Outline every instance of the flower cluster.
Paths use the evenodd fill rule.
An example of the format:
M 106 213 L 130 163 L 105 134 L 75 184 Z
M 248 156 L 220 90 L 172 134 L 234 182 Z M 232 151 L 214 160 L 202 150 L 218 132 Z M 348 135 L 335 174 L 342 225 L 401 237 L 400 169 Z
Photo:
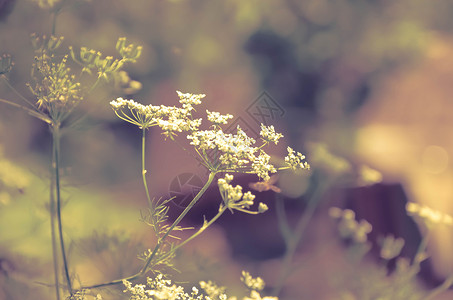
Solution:
M 305 156 L 299 152 L 295 152 L 292 148 L 288 146 L 287 148 L 288 154 L 285 158 L 285 162 L 289 168 L 294 169 L 292 170 L 303 169 L 308 169 L 310 168 L 309 164 L 305 161 L 304 162 Z
M 256 141 L 250 137 L 238 126 L 236 134 L 225 133 L 220 129 L 196 131 L 187 137 L 200 155 L 205 166 L 216 171 L 253 173 L 266 180 L 269 178 L 269 172 L 274 173 L 277 171 L 275 167 L 269 163 L 270 157 L 263 151 L 258 151 L 259 147 L 253 147 Z M 208 156 L 207 153 L 213 153 L 212 157 Z
M 279 139 L 283 137 L 283 134 L 275 132 L 274 126 L 266 126 L 263 124 L 261 124 L 260 136 L 265 143 L 269 143 L 271 142 L 277 144 L 279 140 Z
M 226 295 L 224 287 L 220 287 L 211 281 L 206 282 L 202 280 L 199 284 L 204 293 L 201 293 L 199 289 L 193 286 L 190 293 L 185 292 L 183 287 L 174 284 L 169 280 L 163 278 L 162 273 L 154 279 L 148 278 L 147 284 L 150 288 L 148 290 L 146 285 L 138 284 L 134 286 L 128 280 L 123 280 L 123 283 L 126 288 L 123 292 L 131 294 L 129 300 L 237 300 L 237 297 L 229 297 Z M 243 300 L 278 300 L 278 297 L 261 297 L 260 293 L 258 289 L 252 289 L 249 297 L 244 297 Z M 247 282 L 255 284 L 259 282 L 261 284 L 257 287 L 264 287 L 264 283 L 261 278 L 254 279 L 246 272 L 243 272 L 243 276 L 245 277 L 244 273 L 247 275 Z
M 190 144 L 194 146 L 203 159 L 207 163 L 208 167 L 215 168 L 226 171 L 236 168 L 242 168 L 254 160 L 256 149 L 253 145 L 256 141 L 248 136 L 238 125 L 236 134 L 224 133 L 221 128 L 210 130 L 204 130 L 196 131 L 186 137 L 191 140 Z M 215 157 L 211 158 L 202 155 L 211 149 Z
M 206 110 L 208 120 L 213 126 L 206 130 L 199 129 L 203 119 L 192 119 L 192 113 L 195 105 L 200 104 L 204 94 L 196 94 L 184 93 L 177 91 L 182 107 L 156 106 L 139 104 L 132 100 L 126 100 L 119 98 L 110 103 L 117 116 L 121 119 L 136 125 L 143 129 L 158 125 L 163 131 L 164 135 L 171 137 L 181 132 L 187 132 L 187 138 L 196 151 L 202 164 L 210 171 L 215 173 L 222 172 L 234 172 L 255 174 L 263 180 L 269 180 L 269 174 L 277 172 L 277 168 L 269 162 L 271 158 L 262 148 L 269 143 L 277 144 L 279 140 L 284 136 L 280 133 L 276 133 L 274 127 L 262 125 L 260 133 L 262 144 L 256 146 L 256 140 L 248 136 L 238 125 L 235 133 L 227 133 L 222 130 L 221 125 L 228 125 L 228 120 L 233 118 L 231 114 L 222 115 L 218 112 L 213 112 Z M 286 166 L 279 169 L 309 169 L 309 164 L 304 161 L 305 156 L 288 147 L 289 155 L 285 158 Z
M 221 128 L 216 128 L 209 130 L 204 130 L 196 131 L 186 137 L 191 141 L 191 142 L 200 156 L 204 165 L 209 169 L 225 172 L 239 172 L 256 174 L 260 178 L 264 180 L 269 180 L 269 173 L 273 173 L 277 172 L 277 168 L 270 163 L 270 156 L 264 151 L 261 148 L 268 143 L 272 142 L 276 144 L 283 135 L 279 133 L 275 133 L 273 126 L 267 127 L 261 124 L 261 137 L 264 142 L 260 147 L 254 146 L 257 141 L 247 135 L 238 125 L 236 134 L 227 133 L 223 132 Z M 214 154 L 212 158 L 207 155 L 208 151 Z M 214 121 L 220 121 L 219 117 L 215 120 L 211 118 Z M 221 119 L 226 122 L 226 117 Z
M 185 94 L 178 91 L 179 101 L 182 105 L 182 107 L 169 106 L 162 105 L 158 106 L 150 105 L 145 105 L 138 103 L 133 100 L 126 100 L 122 98 L 118 98 L 110 102 L 110 104 L 118 117 L 123 120 L 138 126 L 142 129 L 145 129 L 154 126 L 159 126 L 163 131 L 166 136 L 173 137 L 177 132 L 197 130 L 201 123 L 201 119 L 192 119 L 192 112 L 194 109 L 194 105 L 200 104 L 204 95 L 199 95 Z
M 141 56 L 142 48 L 141 46 L 136 46 L 132 44 L 126 44 L 126 38 L 121 37 L 117 40 L 116 49 L 121 56 L 121 58 L 115 58 L 111 56 L 102 57 L 102 53 L 93 49 L 89 49 L 85 47 L 81 47 L 80 51 L 77 55 L 72 47 L 70 47 L 70 53 L 73 60 L 81 66 L 83 67 L 82 71 L 90 74 L 94 71 L 96 71 L 98 78 L 101 78 L 108 82 L 112 78 L 117 74 L 125 64 L 130 62 L 135 63 L 137 59 Z
M 87 295 L 87 291 L 85 290 L 80 290 L 82 291 L 78 291 L 72 295 L 67 298 L 67 300 L 90 300 L 88 299 L 97 300 L 102 300 L 102 298 L 100 294 L 98 294 L 95 296 L 88 298 Z
M 249 272 L 243 271 L 242 270 L 242 274 L 241 281 L 251 290 L 261 291 L 264 289 L 265 285 L 264 281 L 259 277 L 255 278 L 252 277 Z
M 206 110 L 208 120 L 215 125 L 227 124 L 228 123 L 228 119 L 232 119 L 234 117 L 230 114 L 222 115 L 218 112 L 211 112 L 208 110 Z
M 71 71 L 67 64 L 68 55 L 64 56 L 59 62 L 54 62 L 55 58 L 53 55 L 49 56 L 44 55 L 35 57 L 33 76 L 35 81 L 35 85 L 28 84 L 29 89 L 36 96 L 38 109 L 48 113 L 54 120 L 62 119 L 65 114 L 73 109 L 83 99 L 81 89 L 80 83 L 76 81 L 75 75 L 70 73 Z
M 254 203 L 255 196 L 250 191 L 245 193 L 242 192 L 242 187 L 238 185 L 234 187 L 229 183 L 233 180 L 233 175 L 226 174 L 224 178 L 218 179 L 218 184 L 219 190 L 225 206 L 232 211 L 233 209 L 251 214 L 263 213 L 269 209 L 264 203 L 259 203 L 258 211 L 250 211 L 249 209 Z
M 453 217 L 449 215 L 433 209 L 427 206 L 418 204 L 413 202 L 409 202 L 406 206 L 406 210 L 408 214 L 414 217 L 421 219 L 428 226 L 436 224 L 440 224 L 453 225 Z
M 225 300 L 236 300 L 236 297 L 232 297 L 228 298 L 228 297 L 225 293 L 225 287 L 221 287 L 219 286 L 215 283 L 210 280 L 208 281 L 200 281 L 199 284 L 200 286 L 204 291 L 207 295 L 208 298 L 206 300 L 214 299 Z
M 265 181 L 268 181 L 270 178 L 269 173 L 276 173 L 277 169 L 271 164 L 270 163 L 270 156 L 262 150 L 261 150 L 259 155 L 255 158 L 252 164 L 252 168 L 254 173 Z
M 371 224 L 364 220 L 356 221 L 354 211 L 347 209 L 342 210 L 342 209 L 336 207 L 332 207 L 329 211 L 329 215 L 338 221 L 338 227 L 339 233 L 342 238 L 346 240 L 351 240 L 356 243 L 361 244 L 366 243 L 367 239 L 367 234 L 371 232 L 372 228 Z
M 132 294 L 129 300 L 163 299 L 161 300 L 180 299 L 195 299 L 200 300 L 204 298 L 199 297 L 195 298 L 194 295 L 190 295 L 184 292 L 183 287 L 174 284 L 172 285 L 170 280 L 165 280 L 161 274 L 154 279 L 148 278 L 147 282 L 151 289 L 146 290 L 146 285 L 142 284 L 138 284 L 134 286 L 127 280 L 123 280 L 123 283 L 126 288 L 123 292 L 128 292 Z
M 82 47 L 78 56 L 77 56 L 71 46 L 68 54 L 62 56 L 56 53 L 63 42 L 63 37 L 50 36 L 50 37 L 31 34 L 31 40 L 35 53 L 34 61 L 32 71 L 33 84 L 29 83 L 27 85 L 37 100 L 34 115 L 41 115 L 41 119 L 46 120 L 43 116 L 47 116 L 58 125 L 68 117 L 74 108 L 81 102 L 88 91 L 94 89 L 99 83 L 102 78 L 107 82 L 112 78 L 119 73 L 124 64 L 128 62 L 135 62 L 141 53 L 141 46 L 125 45 L 125 38 L 120 38 L 117 43 L 117 49 L 122 56 L 120 59 L 114 59 L 111 55 L 103 58 L 100 52 Z M 83 88 L 79 81 L 80 75 L 76 76 L 74 71 L 69 67 L 68 59 L 70 54 L 72 59 L 82 67 L 81 73 L 97 73 L 98 77 L 93 83 L 91 89 Z M 47 2 L 51 5 L 56 2 Z M 47 1 L 41 1 L 43 4 Z

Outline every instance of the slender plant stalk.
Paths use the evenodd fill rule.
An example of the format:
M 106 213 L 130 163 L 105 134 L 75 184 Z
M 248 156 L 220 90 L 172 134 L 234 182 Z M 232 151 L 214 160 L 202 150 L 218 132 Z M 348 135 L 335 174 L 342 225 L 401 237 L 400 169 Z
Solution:
M 426 256 L 425 252 L 428 246 L 428 243 L 430 238 L 431 228 L 428 228 L 428 230 L 421 240 L 421 241 L 414 256 L 413 263 L 412 265 L 415 267 L 420 268 L 420 265 L 422 261 L 426 258 Z
M 56 27 L 57 17 L 59 13 L 59 10 L 55 10 L 57 11 L 52 12 L 52 20 L 51 31 L 51 35 L 55 36 L 56 31 Z
M 208 222 L 204 224 L 203 225 L 198 231 L 184 241 L 182 242 L 172 249 L 172 251 L 164 255 L 161 259 L 164 259 L 183 246 L 198 236 L 214 223 L 226 210 L 227 208 L 226 206 L 222 206 L 219 210 L 219 212 Z
M 146 134 L 146 130 L 144 127 L 142 130 L 142 155 L 142 177 L 148 204 L 152 215 L 154 212 L 154 206 L 151 200 L 148 187 L 147 184 L 146 177 L 147 169 L 146 171 L 145 158 L 145 147 L 146 143 L 145 142 Z
M 3 74 L 2 73 L 1 77 L 4 81 L 5 83 L 8 87 L 10 89 L 22 100 L 28 104 L 32 107 L 35 108 L 35 106 L 26 98 L 13 87 L 9 82 L 8 78 Z
M 53 123 L 52 122 L 50 118 L 43 114 L 34 110 L 32 110 L 24 106 L 4 99 L 0 99 L 0 102 L 19 108 L 25 111 L 32 116 L 33 116 L 49 124 Z
M 55 193 L 54 195 L 55 187 L 55 180 L 53 179 L 54 175 L 52 175 L 51 183 L 50 188 L 50 219 L 51 229 L 52 251 L 53 257 L 54 277 L 56 292 L 56 300 L 60 300 L 60 294 L 59 271 L 59 259 L 57 241 L 57 235 L 55 227 L 56 226 L 55 221 L 56 214 Z M 54 165 L 53 159 L 54 161 L 54 156 L 52 155 L 51 165 Z
M 92 88 L 90 88 L 88 93 L 90 93 L 95 90 L 95 88 L 99 85 L 101 81 L 101 77 L 98 77 L 95 82 L 91 87 Z
M 62 257 L 64 269 L 65 277 L 67 285 L 68 290 L 71 295 L 73 291 L 71 281 L 69 274 L 69 269 L 66 254 L 64 239 L 63 234 L 63 230 L 61 212 L 61 196 L 60 173 L 60 141 L 61 137 L 60 130 L 60 124 L 55 122 L 51 128 L 52 132 L 53 147 L 52 164 L 53 172 L 54 176 L 52 178 L 52 186 L 54 190 L 56 201 L 56 212 L 58 229 L 59 237 L 60 249 Z

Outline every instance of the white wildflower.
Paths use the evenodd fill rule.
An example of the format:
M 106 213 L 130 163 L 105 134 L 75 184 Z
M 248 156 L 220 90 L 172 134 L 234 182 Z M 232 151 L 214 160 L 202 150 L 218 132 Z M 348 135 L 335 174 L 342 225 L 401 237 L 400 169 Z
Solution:
M 287 147 L 288 154 L 285 158 L 285 162 L 290 168 L 294 170 L 301 169 L 309 169 L 310 167 L 308 163 L 304 161 L 305 157 L 304 155 L 299 152 L 295 152 L 291 147 Z
M 207 95 L 203 94 L 199 94 L 183 93 L 179 91 L 177 91 L 177 93 L 180 99 L 179 101 L 181 104 L 196 105 L 202 104 L 201 103 L 201 99 L 205 97 Z
M 260 135 L 262 139 L 266 142 L 272 142 L 276 144 L 278 143 L 279 139 L 283 137 L 284 136 L 280 133 L 276 133 L 274 127 L 275 126 L 266 126 L 263 124 L 261 124 L 261 128 Z
M 230 183 L 233 178 L 233 175 L 226 174 L 224 178 L 218 179 L 218 185 L 221 196 L 226 207 L 232 211 L 233 209 L 236 210 L 251 214 L 255 214 L 264 212 L 266 210 L 261 203 L 257 211 L 248 210 L 254 203 L 255 196 L 249 191 L 245 193 L 242 192 L 242 187 L 238 185 L 233 187 Z
M 252 168 L 254 173 L 259 177 L 265 181 L 269 180 L 270 178 L 269 173 L 276 173 L 277 169 L 271 164 L 270 163 L 270 156 L 267 154 L 262 150 L 261 149 L 259 156 L 255 158 L 255 159 L 252 164 Z
M 208 110 L 206 110 L 208 120 L 216 125 L 225 124 L 229 123 L 228 122 L 228 119 L 232 119 L 233 117 L 234 116 L 229 114 L 223 115 L 222 115 L 218 112 L 211 112 Z
M 216 299 L 223 300 L 237 300 L 237 297 L 228 297 L 225 292 L 225 288 L 219 286 L 211 281 L 200 281 L 199 284 L 204 293 L 200 293 L 199 289 L 195 287 L 191 288 L 192 292 L 190 294 L 185 292 L 183 287 L 174 284 L 169 280 L 165 280 L 162 275 L 158 275 L 155 279 L 148 278 L 147 283 L 149 290 L 145 285 L 139 284 L 133 286 L 130 282 L 123 280 L 123 284 L 127 288 L 123 291 L 130 294 L 130 300 L 212 300 Z M 261 278 L 254 279 L 250 277 L 248 280 L 249 286 L 252 290 L 250 296 L 242 298 L 244 300 L 278 300 L 278 298 L 272 297 L 262 297 L 258 291 L 264 287 L 264 283 Z M 101 298 L 96 298 L 96 300 L 101 300 Z
M 261 202 L 259 204 L 258 211 L 259 213 L 263 213 L 267 211 L 268 210 L 268 206 L 265 204 Z

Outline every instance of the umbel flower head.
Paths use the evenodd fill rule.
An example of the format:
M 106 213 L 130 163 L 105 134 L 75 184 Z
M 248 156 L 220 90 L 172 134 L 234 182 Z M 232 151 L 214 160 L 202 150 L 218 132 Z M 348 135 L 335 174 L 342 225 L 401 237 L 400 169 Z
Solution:
M 153 126 L 157 126 L 161 128 L 165 136 L 172 138 L 179 133 L 187 131 L 187 138 L 197 154 L 201 163 L 211 172 L 249 173 L 254 174 L 266 181 L 270 178 L 269 173 L 275 173 L 279 169 L 308 169 L 309 167 L 304 155 L 288 147 L 288 155 L 285 159 L 285 166 L 278 168 L 269 162 L 271 158 L 262 148 L 271 143 L 277 144 L 284 135 L 276 132 L 274 127 L 262 125 L 260 133 L 261 145 L 256 145 L 257 141 L 249 136 L 238 125 L 235 132 L 230 133 L 223 130 L 221 125 L 226 125 L 233 116 L 229 114 L 222 115 L 218 112 L 206 110 L 207 120 L 210 124 L 209 129 L 200 129 L 203 119 L 194 119 L 192 113 L 196 107 L 206 95 L 177 92 L 181 107 L 160 105 L 160 106 L 138 104 L 133 100 L 126 100 L 119 98 L 110 103 L 117 116 L 121 119 L 136 125 L 141 129 L 146 129 Z
M 118 98 L 110 102 L 111 105 L 115 113 L 120 119 L 138 126 L 141 129 L 146 129 L 153 126 L 159 126 L 163 131 L 166 136 L 172 137 L 179 132 L 186 131 L 192 131 L 197 130 L 201 123 L 201 119 L 192 120 L 192 112 L 194 109 L 194 105 L 200 104 L 202 98 L 206 95 L 199 95 L 185 94 L 178 91 L 179 101 L 183 107 L 167 106 L 162 105 L 158 106 L 150 105 L 145 105 L 138 103 L 133 100 L 126 100 L 122 98 Z
M 39 35 L 31 34 L 31 41 L 35 54 L 31 75 L 33 79 L 33 83 L 28 83 L 27 85 L 32 93 L 36 98 L 36 106 L 34 108 L 41 119 L 49 119 L 56 124 L 61 124 L 82 101 L 86 95 L 92 91 L 103 80 L 107 82 L 120 72 L 125 63 L 131 62 L 135 62 L 141 53 L 141 46 L 125 45 L 125 38 L 120 38 L 117 43 L 117 50 L 121 53 L 121 58 L 115 59 L 108 57 L 103 58 L 100 52 L 92 50 L 88 50 L 84 47 L 81 48 L 80 55 L 77 55 L 72 47 L 69 47 L 69 54 L 62 56 L 56 52 L 60 47 L 64 41 L 63 37 Z M 82 67 L 81 73 L 89 73 L 96 72 L 98 77 L 90 88 L 83 87 L 79 81 L 80 77 L 79 72 L 75 72 L 69 65 L 68 60 L 70 56 L 75 63 Z M 60 1 L 40 1 L 40 3 L 54 5 Z
M 234 187 L 229 183 L 233 180 L 233 175 L 226 174 L 224 178 L 218 179 L 218 185 L 221 196 L 223 200 L 224 205 L 231 211 L 236 210 L 251 214 L 255 214 L 262 213 L 268 210 L 267 205 L 263 203 L 259 203 L 258 211 L 251 211 L 250 208 L 254 203 L 255 196 L 249 191 L 245 193 L 242 192 L 242 187 L 238 185 Z
M 285 158 L 285 162 L 289 168 L 294 169 L 292 170 L 303 169 L 308 169 L 310 168 L 309 164 L 305 161 L 304 162 L 305 156 L 299 152 L 295 152 L 292 148 L 288 146 L 287 148 L 288 154 Z
M 123 284 L 125 287 L 124 293 L 128 293 L 130 296 L 129 300 L 203 300 L 239 300 L 239 298 L 234 296 L 230 297 L 225 292 L 225 287 L 218 286 L 218 285 L 211 281 L 199 281 L 200 289 L 193 286 L 190 292 L 186 292 L 183 287 L 178 285 L 167 279 L 164 279 L 162 274 L 160 274 L 154 279 L 148 277 L 147 285 L 141 284 L 137 284 L 133 286 L 131 282 L 123 279 Z M 261 278 L 254 278 L 247 272 L 243 272 L 242 280 L 250 290 L 250 297 L 246 296 L 241 299 L 244 300 L 278 300 L 278 297 L 263 297 L 259 294 L 265 284 Z

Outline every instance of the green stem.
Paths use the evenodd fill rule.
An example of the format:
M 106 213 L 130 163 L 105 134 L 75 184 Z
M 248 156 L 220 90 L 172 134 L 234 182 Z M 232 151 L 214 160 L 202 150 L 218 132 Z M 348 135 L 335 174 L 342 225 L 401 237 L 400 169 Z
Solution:
M 80 289 L 90 289 L 119 284 L 121 284 L 124 280 L 131 281 L 139 278 L 143 276 L 146 272 L 151 262 L 155 256 L 165 240 L 171 232 L 179 223 L 183 218 L 191 209 L 197 202 L 206 191 L 214 179 L 216 172 L 211 172 L 206 183 L 189 204 L 169 228 L 160 240 L 156 246 L 153 251 L 148 257 L 144 265 L 141 270 L 137 273 L 131 276 L 125 278 L 114 280 L 109 282 L 90 286 L 83 287 Z M 196 233 L 188 239 L 192 239 L 199 235 L 204 229 Z M 220 215 L 219 214 L 214 217 L 215 219 L 210 221 L 214 222 Z M 163 258 L 165 258 L 170 254 L 166 254 Z M 174 250 L 178 249 L 179 247 L 178 245 Z M 187 242 L 183 242 L 184 244 Z
M 150 197 L 148 186 L 147 187 L 146 174 L 147 172 L 145 164 L 145 144 L 146 130 L 144 127 L 142 130 L 142 170 L 142 177 L 148 204 L 151 212 L 153 215 L 154 211 L 154 207 Z
M 31 107 L 35 108 L 35 106 L 26 98 L 13 87 L 9 82 L 7 78 L 3 73 L 1 76 L 1 77 L 4 81 L 7 86 L 17 95 L 25 102 L 31 106 Z
M 101 77 L 98 77 L 95 82 L 91 87 L 88 92 L 89 93 L 93 92 L 97 86 L 98 86 L 101 81 Z
M 55 181 L 52 176 L 50 187 L 50 215 L 51 233 L 52 247 L 53 261 L 54 273 L 54 277 L 56 292 L 56 300 L 60 300 L 60 294 L 59 273 L 58 252 L 57 239 L 55 227 L 55 220 L 56 214 L 55 209 L 55 196 L 54 192 L 55 188 Z M 53 155 L 51 165 L 54 165 L 53 159 L 54 161 Z
M 71 282 L 66 254 L 63 234 L 63 230 L 61 212 L 61 197 L 60 174 L 60 137 L 61 139 L 60 130 L 60 123 L 54 123 L 52 127 L 53 149 L 53 160 L 52 165 L 54 173 L 54 176 L 53 176 L 56 199 L 56 209 L 58 230 L 59 234 L 60 246 L 61 253 L 63 261 L 65 276 L 68 288 L 71 295 L 73 291 Z
M 420 267 L 421 262 L 426 258 L 426 248 L 427 250 L 430 234 L 430 229 L 432 228 L 428 228 L 428 230 L 426 234 L 423 237 L 418 247 L 415 255 L 414 256 L 413 263 L 413 267 L 415 267 L 419 269 Z
M 56 24 L 57 18 L 59 11 L 57 10 L 52 13 L 52 20 L 51 35 L 54 36 L 55 36 L 56 30 Z
M 27 107 L 4 99 L 0 99 L 0 102 L 19 108 L 25 111 L 32 116 L 33 116 L 49 124 L 53 123 L 52 122 L 50 118 L 46 115 L 38 111 L 32 110 Z
M 227 208 L 226 206 L 222 206 L 219 210 L 219 212 L 208 222 L 204 224 L 203 225 L 198 231 L 184 241 L 179 244 L 175 247 L 171 251 L 164 255 L 161 259 L 164 259 L 189 242 L 198 236 L 203 232 L 210 226 L 225 212 Z

